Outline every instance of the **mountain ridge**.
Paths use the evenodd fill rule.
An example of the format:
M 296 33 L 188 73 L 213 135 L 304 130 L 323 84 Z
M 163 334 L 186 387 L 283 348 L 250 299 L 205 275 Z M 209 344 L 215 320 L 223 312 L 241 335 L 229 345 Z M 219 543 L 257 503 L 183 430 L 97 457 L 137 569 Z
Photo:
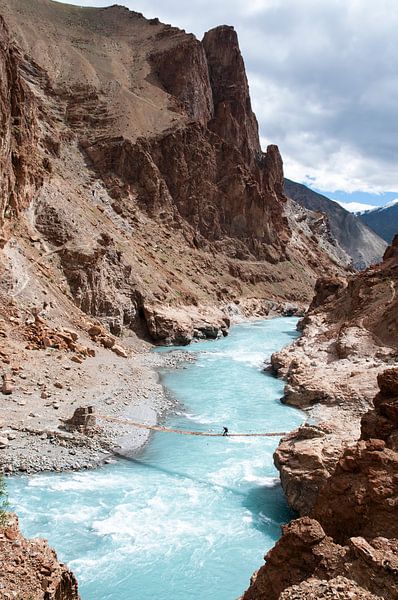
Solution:
M 362 219 L 346 210 L 336 202 L 319 193 L 315 192 L 303 184 L 297 183 L 285 178 L 284 187 L 286 194 L 296 202 L 308 209 L 321 212 L 327 215 L 331 235 L 351 258 L 355 268 L 362 269 L 381 260 L 387 245 L 372 229 L 362 223 Z
M 371 210 L 358 213 L 358 217 L 370 228 L 374 231 L 388 243 L 391 244 L 398 229 L 398 200 L 396 200 L 383 206 L 375 208 Z

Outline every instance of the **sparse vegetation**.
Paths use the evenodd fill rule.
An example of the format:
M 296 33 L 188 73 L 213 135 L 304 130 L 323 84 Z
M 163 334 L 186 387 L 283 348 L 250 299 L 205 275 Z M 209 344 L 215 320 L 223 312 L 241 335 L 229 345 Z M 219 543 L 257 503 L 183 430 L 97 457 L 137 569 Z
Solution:
M 5 482 L 4 477 L 0 474 L 0 527 L 4 527 L 7 522 L 7 517 L 9 505 Z

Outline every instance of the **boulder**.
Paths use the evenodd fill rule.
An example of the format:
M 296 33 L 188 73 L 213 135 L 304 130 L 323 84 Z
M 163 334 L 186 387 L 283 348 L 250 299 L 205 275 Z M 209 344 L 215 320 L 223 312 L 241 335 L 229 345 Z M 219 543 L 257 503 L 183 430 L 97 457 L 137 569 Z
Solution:
M 387 369 L 378 375 L 377 379 L 380 390 L 382 396 L 387 398 L 394 397 L 398 397 L 398 368 L 390 368 L 392 369 Z
M 13 390 L 14 390 L 12 382 L 11 376 L 7 374 L 2 375 L 3 381 L 1 389 L 1 390 L 4 395 L 8 395 L 12 394 Z
M 111 348 L 111 349 L 117 356 L 125 358 L 128 358 L 128 354 L 126 350 L 122 347 L 116 344 L 114 344 Z
M 281 483 L 289 505 L 302 516 L 310 514 L 316 501 L 319 491 L 333 472 L 343 451 L 342 444 L 346 437 L 344 431 L 328 423 L 321 423 L 315 426 L 306 424 L 282 439 L 274 454 L 274 463 L 280 473 Z
M 4 449 L 9 445 L 9 441 L 8 438 L 4 437 L 0 437 L 0 449 Z

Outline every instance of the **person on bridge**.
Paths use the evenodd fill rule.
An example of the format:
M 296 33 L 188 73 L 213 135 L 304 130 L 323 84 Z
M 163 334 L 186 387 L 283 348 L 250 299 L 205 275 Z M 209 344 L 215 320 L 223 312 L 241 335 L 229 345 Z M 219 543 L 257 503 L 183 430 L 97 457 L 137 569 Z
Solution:
M 226 436 L 227 436 L 229 431 L 227 427 L 223 427 L 223 434 L 221 435 Z

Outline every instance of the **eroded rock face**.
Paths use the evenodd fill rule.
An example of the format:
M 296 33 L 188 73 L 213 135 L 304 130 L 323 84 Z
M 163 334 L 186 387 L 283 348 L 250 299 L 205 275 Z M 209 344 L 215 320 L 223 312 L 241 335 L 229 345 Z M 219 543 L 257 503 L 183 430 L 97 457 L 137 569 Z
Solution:
M 395 598 L 398 592 L 398 541 L 384 538 L 376 538 L 368 541 L 361 537 L 347 538 L 345 545 L 339 545 L 326 535 L 319 522 L 306 516 L 283 526 L 283 536 L 266 557 L 266 564 L 253 576 L 250 587 L 243 596 L 241 600 L 270 600 L 314 598 L 315 591 L 344 592 L 358 590 L 359 596 L 340 595 L 324 596 L 328 598 Z M 336 585 L 336 578 L 344 585 L 339 589 Z M 342 583 L 341 578 L 348 580 Z
M 0 248 L 3 247 L 10 233 L 11 226 L 21 211 L 28 206 L 37 188 L 41 182 L 40 168 L 37 162 L 37 135 L 36 108 L 33 97 L 21 75 L 23 60 L 20 52 L 10 40 L 9 32 L 4 20 L 0 14 L 0 136 L 1 140 L 0 157 Z
M 18 107 L 6 106 L 8 146 L 4 158 L 8 174 L 13 147 L 31 168 L 20 167 L 9 176 L 22 183 L 15 192 L 15 203 L 28 210 L 18 218 L 18 236 L 5 250 L 4 259 L 9 284 L 6 291 L 22 278 L 21 260 L 30 265 L 29 275 L 41 290 L 51 280 L 83 311 L 100 319 L 118 336 L 126 328 L 148 337 L 157 327 L 145 317 L 160 306 L 180 315 L 184 306 L 217 306 L 259 298 L 302 306 L 309 301 L 317 274 L 340 275 L 344 267 L 309 230 L 305 232 L 288 213 L 283 188 L 283 163 L 277 146 L 270 145 L 265 153 L 261 151 L 256 120 L 252 110 L 245 69 L 235 30 L 222 26 L 207 33 L 201 42 L 185 32 L 117 6 L 101 9 L 70 8 L 45 0 L 0 0 L 0 10 L 19 48 L 8 60 L 21 63 L 15 71 L 16 79 L 4 84 L 3 102 L 9 101 L 8 86 L 13 86 Z M 217 315 L 203 330 L 200 320 L 193 328 L 213 335 L 220 323 Z M 184 323 L 168 318 L 167 339 L 184 328 Z M 21 131 L 9 124 L 23 104 Z M 44 39 L 35 25 L 39 20 L 47 32 Z M 45 172 L 43 186 L 38 172 L 39 164 Z M 163 318 L 162 337 L 167 323 Z
M 326 302 L 334 297 L 341 291 L 346 287 L 347 283 L 346 279 L 342 278 L 328 278 L 322 277 L 317 280 L 315 287 L 314 293 L 314 297 L 310 306 L 309 310 L 313 310 L 322 305 Z
M 344 554 L 343 549 L 335 544 L 327 536 L 318 522 L 307 517 L 303 517 L 290 523 L 282 528 L 283 535 L 272 550 L 266 556 L 266 564 L 254 576 L 249 587 L 242 600 L 278 600 L 283 590 L 299 583 L 308 577 L 317 574 L 326 576 L 329 570 L 334 571 L 336 562 L 342 561 Z
M 369 440 L 375 438 L 384 440 L 386 447 L 398 452 L 398 368 L 393 368 L 380 373 L 378 377 L 378 382 L 380 391 L 374 399 L 374 409 L 365 414 L 362 418 L 361 423 L 361 435 L 362 439 Z
M 258 132 L 258 123 L 252 109 L 244 62 L 240 52 L 237 35 L 232 26 L 221 26 L 208 31 L 205 35 L 202 42 L 208 65 L 214 108 L 214 116 L 208 127 L 228 143 L 237 147 L 244 157 L 246 162 L 252 165 L 261 154 Z
M 27 540 L 21 535 L 15 515 L 10 515 L 6 527 L 0 527 L 0 558 L 2 567 L 0 573 L 1 597 L 5 599 L 17 598 L 35 600 L 80 600 L 77 582 L 74 576 L 67 566 L 59 562 L 55 552 L 48 545 L 47 541 L 39 539 Z
M 341 576 L 328 580 L 311 579 L 311 581 L 305 581 L 298 585 L 293 586 L 284 591 L 280 596 L 280 600 L 345 600 L 349 599 L 362 600 L 382 600 L 380 596 L 376 596 L 357 585 L 354 581 Z
M 398 504 L 398 453 L 385 447 L 384 440 L 362 440 L 354 446 L 346 450 L 339 461 L 335 471 L 320 491 L 312 515 L 321 522 L 326 531 L 336 539 L 340 541 L 352 536 L 361 535 L 370 538 L 379 536 L 391 538 L 398 538 L 398 524 L 395 517 Z
M 351 441 L 355 435 L 351 428 L 340 428 L 329 422 L 311 426 L 306 424 L 282 439 L 275 452 L 274 457 L 275 465 L 280 472 L 281 484 L 290 506 L 301 515 L 307 515 L 311 513 L 320 491 L 326 481 L 334 471 L 338 461 L 344 451 L 341 443 Z
M 181 309 L 163 307 L 159 305 L 145 307 L 145 316 L 147 325 L 152 339 L 159 343 L 183 345 L 189 344 L 194 339 L 216 339 L 228 333 L 228 329 L 230 324 L 230 320 L 226 314 L 219 310 L 192 306 Z
M 398 350 L 398 298 L 396 294 L 396 286 L 398 282 L 397 257 L 392 250 L 387 250 L 386 257 L 383 262 L 345 280 L 341 278 L 321 278 L 316 285 L 316 293 L 309 310 L 300 325 L 303 335 L 297 342 L 271 357 L 275 372 L 287 379 L 284 399 L 287 403 L 302 407 L 320 405 L 339 406 L 355 413 L 360 417 L 368 408 L 377 390 L 377 377 L 395 356 Z
M 398 368 L 391 368 L 378 376 L 379 393 L 374 400 L 374 410 L 367 413 L 362 419 L 361 439 L 356 442 L 353 438 L 348 446 L 348 439 L 331 458 L 331 470 L 321 461 L 324 449 L 318 445 L 325 428 L 305 426 L 282 441 L 275 457 L 288 498 L 301 510 L 308 510 L 309 516 L 293 521 L 283 528 L 282 538 L 266 556 L 266 563 L 253 578 L 243 600 L 313 598 L 318 592 L 326 598 L 352 597 L 332 594 L 349 590 L 349 583 L 336 587 L 335 579 L 343 577 L 351 581 L 358 598 L 378 597 L 383 598 L 394 598 L 398 596 L 398 530 L 396 517 L 398 502 L 398 453 L 393 445 L 395 438 L 386 424 L 396 427 L 396 415 Z M 314 448 L 307 446 L 306 439 L 314 441 Z
M 162 52 L 154 52 L 151 56 L 151 61 L 154 66 L 154 70 L 160 81 L 176 103 L 176 109 L 205 126 L 213 116 L 214 110 L 212 92 L 209 77 L 208 65 L 203 45 L 192 36 L 187 36 L 178 45 Z

